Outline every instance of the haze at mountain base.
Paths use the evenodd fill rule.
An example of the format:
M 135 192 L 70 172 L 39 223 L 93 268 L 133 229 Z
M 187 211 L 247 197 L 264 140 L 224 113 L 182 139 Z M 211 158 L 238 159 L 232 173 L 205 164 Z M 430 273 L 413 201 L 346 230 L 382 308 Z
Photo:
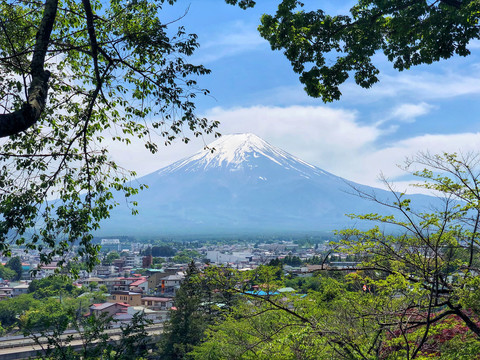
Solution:
M 331 231 L 355 224 L 344 214 L 385 213 L 385 208 L 354 195 L 352 186 L 374 194 L 383 199 L 392 198 L 392 193 L 353 183 L 307 163 L 270 144 L 253 134 L 235 134 L 222 137 L 195 154 L 139 179 L 138 183 L 149 185 L 134 200 L 138 202 L 139 214 L 134 217 L 119 193 L 118 201 L 121 205 L 112 211 L 111 218 L 103 223 L 101 229 L 96 235 L 124 235 L 139 236 L 205 234 L 232 234 L 301 233 Z M 430 197 L 415 195 L 423 202 Z

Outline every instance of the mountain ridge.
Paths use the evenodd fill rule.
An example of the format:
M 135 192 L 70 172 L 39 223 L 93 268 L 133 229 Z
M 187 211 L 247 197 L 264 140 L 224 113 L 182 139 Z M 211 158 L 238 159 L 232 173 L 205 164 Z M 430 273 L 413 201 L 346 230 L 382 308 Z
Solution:
M 253 157 L 264 156 L 279 165 L 292 165 L 287 163 L 282 164 L 279 160 L 291 159 L 310 168 L 319 170 L 325 173 L 324 171 L 284 151 L 271 145 L 259 137 L 251 133 L 241 133 L 235 134 L 225 135 L 210 144 L 203 149 L 192 155 L 178 161 L 159 170 L 162 174 L 170 172 L 186 166 L 190 163 L 195 162 L 199 165 L 204 165 L 203 170 L 214 167 L 233 166 L 234 168 L 242 166 L 247 160 L 247 154 L 254 153 Z
M 301 233 L 330 231 L 354 224 L 344 214 L 353 213 L 386 212 L 379 205 L 351 195 L 352 187 L 375 193 L 386 199 L 391 193 L 355 183 L 318 168 L 268 143 L 254 134 L 235 134 L 223 136 L 196 153 L 141 178 L 136 181 L 149 187 L 134 198 L 138 203 L 139 214 L 132 218 L 130 209 L 124 205 L 113 210 L 110 219 L 101 224 L 100 235 L 115 235 L 152 236 L 166 234 L 216 234 L 220 233 L 239 234 L 297 232 Z

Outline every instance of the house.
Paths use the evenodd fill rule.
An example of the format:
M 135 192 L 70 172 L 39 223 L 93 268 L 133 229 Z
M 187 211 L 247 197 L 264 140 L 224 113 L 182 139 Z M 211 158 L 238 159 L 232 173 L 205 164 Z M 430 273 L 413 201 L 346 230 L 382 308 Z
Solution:
M 87 287 L 90 287 L 90 284 L 92 284 L 96 283 L 97 287 L 98 286 L 102 284 L 103 284 L 103 279 L 98 277 L 91 277 L 84 279 L 80 282 Z
M 125 303 L 132 306 L 139 306 L 142 304 L 141 301 L 141 294 L 128 291 L 113 291 L 109 297 L 106 299 L 110 302 L 121 303 Z
M 133 288 L 141 288 L 141 291 L 135 291 L 137 292 L 141 292 L 148 289 L 148 283 L 146 277 L 120 277 L 122 278 L 117 278 L 117 281 L 114 285 L 112 290 L 115 291 L 132 291 Z
M 183 275 L 170 275 L 168 276 L 167 276 L 161 280 L 161 285 L 162 293 L 168 293 L 175 294 L 175 293 L 180 287 L 181 282 L 183 281 L 184 277 Z
M 107 287 L 108 292 L 112 293 L 111 292 L 116 290 L 114 285 L 118 283 L 120 278 L 118 277 L 107 277 L 109 278 L 104 278 L 102 283 Z
M 106 314 L 106 316 L 113 316 L 120 313 L 127 313 L 127 310 L 129 306 L 130 305 L 122 303 L 106 302 L 107 303 L 97 304 L 93 304 L 90 308 L 90 313 L 98 317 L 99 316 Z
M 133 292 L 136 292 L 147 293 L 148 289 L 148 281 L 146 277 L 141 277 L 129 284 L 129 290 Z
M 133 315 L 138 313 L 142 314 L 145 318 L 154 321 L 160 321 L 166 318 L 166 313 L 163 311 L 158 311 L 147 308 L 143 306 L 132 306 L 128 308 L 127 313 L 133 317 Z
M 171 270 L 167 271 L 160 269 L 148 269 L 147 273 L 148 275 L 148 288 L 150 293 L 160 293 L 162 290 L 162 283 L 163 285 L 163 291 L 165 286 L 165 282 L 164 280 L 167 276 L 172 275 L 176 275 L 177 271 L 178 270 Z M 162 282 L 163 279 L 163 284 Z
M 42 266 L 39 268 L 38 277 L 41 278 L 52 276 L 56 274 L 60 269 L 56 265 L 56 263 L 51 263 L 53 264 L 50 264 Z
M 113 265 L 105 266 L 101 265 L 97 265 L 94 270 L 95 271 L 97 276 L 102 277 L 108 277 L 118 273 Z
M 8 287 L 1 287 L 0 290 L 0 300 L 2 300 L 7 299 L 12 297 L 13 289 L 14 288 Z
M 12 287 L 13 288 L 12 295 L 13 297 L 18 296 L 23 294 L 27 294 L 28 292 L 29 285 L 26 283 L 21 283 Z
M 153 310 L 167 310 L 171 308 L 173 304 L 173 299 L 171 298 L 155 297 L 143 297 L 141 300 L 143 306 Z

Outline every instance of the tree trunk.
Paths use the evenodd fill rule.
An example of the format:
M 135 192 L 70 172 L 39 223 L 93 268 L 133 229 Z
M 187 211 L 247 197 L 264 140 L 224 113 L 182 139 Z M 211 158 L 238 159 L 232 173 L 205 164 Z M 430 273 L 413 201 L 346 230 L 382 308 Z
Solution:
M 28 92 L 28 97 L 21 109 L 12 113 L 0 115 L 0 137 L 4 137 L 16 134 L 27 129 L 36 123 L 39 119 L 44 110 L 47 100 L 48 82 L 51 72 L 44 70 L 45 58 L 57 12 L 58 0 L 46 0 L 42 20 L 37 33 L 34 51 L 30 67 L 32 79 Z

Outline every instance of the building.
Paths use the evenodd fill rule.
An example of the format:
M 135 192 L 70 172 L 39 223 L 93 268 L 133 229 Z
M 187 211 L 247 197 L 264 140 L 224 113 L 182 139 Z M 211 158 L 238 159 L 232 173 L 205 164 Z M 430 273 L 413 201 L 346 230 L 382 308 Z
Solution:
M 126 262 L 124 258 L 118 258 L 120 259 L 115 259 L 112 264 L 113 266 L 117 268 L 118 272 L 121 272 L 126 265 Z
M 153 259 L 152 255 L 148 255 L 150 256 L 144 256 L 142 259 L 142 268 L 148 268 L 152 265 Z
M 173 299 L 171 298 L 155 297 L 144 297 L 140 300 L 142 301 L 142 305 L 150 309 L 155 310 L 166 310 L 170 309 L 173 305 Z
M 149 293 L 157 293 L 161 292 L 162 288 L 162 279 L 170 275 L 174 275 L 176 274 L 176 270 L 169 271 L 165 271 L 161 269 L 150 269 L 147 271 L 148 277 L 148 285 Z M 163 280 L 163 287 L 165 286 L 165 282 Z
M 113 285 L 112 291 L 133 291 L 134 288 L 136 288 L 137 292 L 146 292 L 148 288 L 148 282 L 146 277 L 119 277 Z
M 137 268 L 141 267 L 142 263 L 142 257 L 141 257 L 137 255 L 130 255 L 126 257 L 125 261 L 125 265 L 126 267 Z
M 29 284 L 25 283 L 21 283 L 17 285 L 11 284 L 13 291 L 12 290 L 12 295 L 13 297 L 28 293 Z
M 181 282 L 183 281 L 184 277 L 183 275 L 169 275 L 162 279 L 161 278 L 160 293 L 165 294 L 171 295 L 173 296 L 180 287 Z
M 128 315 L 132 317 L 136 314 L 142 314 L 145 318 L 150 320 L 154 322 L 163 321 L 166 317 L 166 316 L 165 312 L 153 310 L 145 307 L 143 306 L 130 306 L 127 311 Z
M 123 314 L 127 313 L 127 310 L 129 306 L 128 304 L 111 302 L 105 302 L 107 303 L 97 304 L 93 304 L 90 308 L 90 313 L 98 317 L 99 316 L 106 314 L 106 316 L 113 316 L 120 313 Z
M 128 291 L 113 291 L 109 297 L 106 299 L 110 302 L 119 303 L 124 303 L 133 306 L 138 306 L 142 305 L 141 298 L 141 294 Z
M 129 288 L 130 291 L 135 292 L 147 293 L 148 291 L 148 281 L 146 277 L 142 277 L 130 283 Z
M 12 297 L 13 289 L 10 287 L 0 287 L 0 300 L 4 300 L 5 299 L 10 298 Z
M 109 277 L 114 275 L 118 273 L 113 265 L 108 266 L 98 265 L 94 268 L 96 275 L 99 277 Z
M 113 251 L 117 251 L 117 253 L 120 249 L 120 240 L 118 239 L 101 239 L 101 250 L 107 252 Z

